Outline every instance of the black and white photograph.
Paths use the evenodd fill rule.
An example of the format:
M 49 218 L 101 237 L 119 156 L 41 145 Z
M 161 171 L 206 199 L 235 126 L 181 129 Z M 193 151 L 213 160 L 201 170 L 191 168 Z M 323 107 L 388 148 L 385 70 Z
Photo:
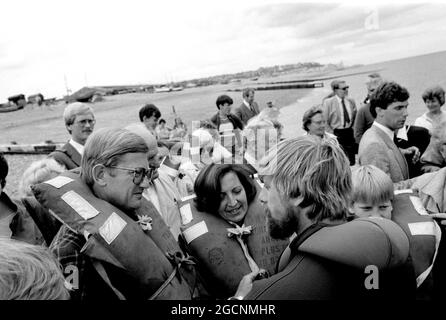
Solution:
M 342 301 L 440 301 L 446 298 L 446 176 L 446 1 L 410 1 L 192 0 L 188 1 L 6 0 L 1 2 L 0 35 L 0 300 L 143 301 L 169 301 L 150 303 L 161 319 L 248 317 L 281 318 L 296 306 L 285 301 L 331 300 Z

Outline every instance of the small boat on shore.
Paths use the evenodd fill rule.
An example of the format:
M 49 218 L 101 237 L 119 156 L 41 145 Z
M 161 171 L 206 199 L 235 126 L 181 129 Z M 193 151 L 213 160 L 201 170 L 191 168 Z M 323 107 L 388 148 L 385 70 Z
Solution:
M 0 113 L 4 113 L 16 111 L 24 108 L 23 107 L 23 106 L 18 105 L 14 104 L 4 103 L 6 104 L 0 104 Z

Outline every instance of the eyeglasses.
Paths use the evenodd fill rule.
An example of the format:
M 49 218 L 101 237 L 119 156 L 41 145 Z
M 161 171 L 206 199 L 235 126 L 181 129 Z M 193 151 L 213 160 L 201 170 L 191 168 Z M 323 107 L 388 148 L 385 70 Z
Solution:
M 84 126 L 88 123 L 89 125 L 93 125 L 97 122 L 96 121 L 95 119 L 86 119 L 79 121 L 75 121 L 75 123 L 80 124 L 83 126 Z
M 143 181 L 146 176 L 150 183 L 156 170 L 156 169 L 151 168 L 149 169 L 141 167 L 135 168 L 134 169 L 130 168 L 121 167 L 115 166 L 108 166 L 108 167 L 117 169 L 124 170 L 131 172 L 133 172 L 133 183 L 136 185 L 140 185 Z
M 340 90 L 344 90 L 344 91 L 349 89 L 349 87 L 347 86 L 342 88 L 337 88 Z

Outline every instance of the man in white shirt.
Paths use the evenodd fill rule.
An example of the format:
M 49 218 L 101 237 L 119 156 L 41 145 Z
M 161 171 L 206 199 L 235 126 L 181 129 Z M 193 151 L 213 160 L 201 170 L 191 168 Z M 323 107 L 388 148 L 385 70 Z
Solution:
M 353 127 L 356 117 L 357 109 L 354 100 L 348 97 L 348 91 L 349 87 L 343 80 L 334 80 L 331 84 L 334 95 L 331 97 L 324 100 L 322 109 L 324 118 L 325 118 L 327 124 L 326 131 L 333 134 L 337 137 L 339 143 L 349 159 L 351 165 L 355 165 L 355 157 L 357 146 L 354 136 Z
M 58 162 L 70 170 L 80 166 L 82 154 L 83 154 L 84 146 L 88 138 L 94 130 L 94 126 L 96 121 L 92 107 L 84 103 L 76 102 L 68 105 L 64 111 L 63 116 L 67 130 L 71 136 L 70 140 L 60 149 L 54 151 L 49 156 L 54 158 Z
M 412 159 L 418 160 L 419 152 L 415 146 L 404 150 L 400 150 L 395 143 L 397 130 L 403 127 L 408 115 L 407 111 L 409 95 L 408 91 L 395 82 L 384 82 L 377 88 L 370 101 L 370 110 L 375 119 L 372 126 L 364 134 L 359 145 L 359 164 L 364 165 L 371 164 L 379 168 L 388 174 L 394 183 L 404 180 L 409 179 L 409 169 L 404 154 L 412 154 Z

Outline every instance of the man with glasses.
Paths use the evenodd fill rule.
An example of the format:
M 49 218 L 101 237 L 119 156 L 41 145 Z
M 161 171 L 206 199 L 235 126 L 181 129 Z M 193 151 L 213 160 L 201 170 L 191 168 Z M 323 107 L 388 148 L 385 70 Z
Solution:
M 78 102 L 68 104 L 64 111 L 63 116 L 67 130 L 71 136 L 70 140 L 60 149 L 54 151 L 49 156 L 54 158 L 58 162 L 64 166 L 69 170 L 80 166 L 82 155 L 84 151 L 84 146 L 88 138 L 94 130 L 94 126 L 96 121 L 94 115 L 93 110 L 89 105 Z
M 143 191 L 149 187 L 153 170 L 149 169 L 148 154 L 149 149 L 144 140 L 139 136 L 125 129 L 100 129 L 92 135 L 86 143 L 81 165 L 81 179 L 89 187 L 96 197 L 109 203 L 121 210 L 133 220 L 138 221 L 136 211 L 142 204 Z M 63 270 L 74 268 L 79 271 L 79 285 L 72 293 L 72 299 L 115 299 L 115 294 L 101 279 L 94 269 L 91 260 L 81 252 L 87 240 L 82 235 L 75 233 L 63 225 L 54 239 L 50 248 L 62 265 Z M 139 285 L 131 276 L 121 269 L 114 268 L 111 264 L 104 264 L 111 281 L 126 298 L 136 298 L 143 294 Z M 137 254 L 135 251 L 128 254 Z
M 323 114 L 327 122 L 326 131 L 337 136 L 339 144 L 340 144 L 348 158 L 351 166 L 355 164 L 355 155 L 357 152 L 357 145 L 354 138 L 353 127 L 355 121 L 357 110 L 354 100 L 348 97 L 348 90 L 349 88 L 345 81 L 341 80 L 334 80 L 331 85 L 334 94 L 332 97 L 328 98 L 323 101 Z
M 158 170 L 160 167 L 164 159 L 169 153 L 168 149 L 158 148 L 158 147 L 156 138 L 148 131 L 144 125 L 140 124 L 131 124 L 125 128 L 144 139 L 148 147 L 148 162 L 150 170 L 150 186 L 144 190 L 143 196 L 147 198 L 153 204 L 176 239 L 177 239 L 180 233 L 181 217 L 177 203 L 177 202 L 181 197 L 178 189 L 170 176 L 162 170 Z

